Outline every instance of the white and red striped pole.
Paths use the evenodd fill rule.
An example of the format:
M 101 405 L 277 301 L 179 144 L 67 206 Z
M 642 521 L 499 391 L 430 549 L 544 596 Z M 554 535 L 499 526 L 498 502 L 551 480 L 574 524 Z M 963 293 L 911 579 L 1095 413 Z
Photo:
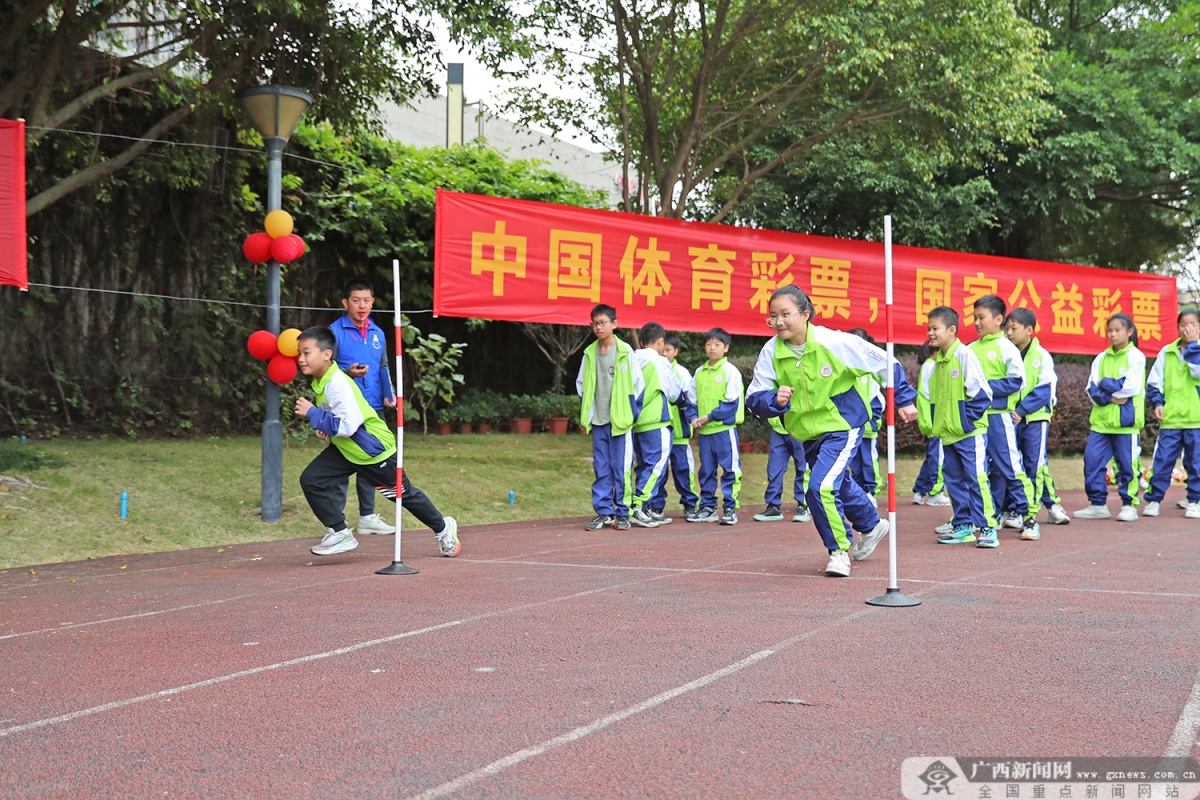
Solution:
M 393 285 L 395 362 L 396 438 L 396 477 L 395 492 L 396 514 L 394 549 L 394 559 L 391 565 L 376 571 L 376 574 L 397 575 L 417 574 L 418 570 L 403 564 L 401 555 L 402 547 L 402 511 L 401 504 L 403 492 L 403 437 L 404 409 L 402 367 L 402 320 L 399 269 L 399 259 L 393 259 Z
M 888 437 L 887 450 L 888 492 L 887 508 L 889 524 L 888 548 L 889 552 L 889 583 L 885 594 L 867 600 L 866 604 L 894 607 L 905 607 L 919 605 L 920 601 L 899 593 L 897 567 L 897 533 L 895 457 L 895 402 L 893 296 L 892 229 L 892 218 L 888 214 L 884 219 L 885 294 L 886 352 L 887 357 L 886 384 L 886 417 Z

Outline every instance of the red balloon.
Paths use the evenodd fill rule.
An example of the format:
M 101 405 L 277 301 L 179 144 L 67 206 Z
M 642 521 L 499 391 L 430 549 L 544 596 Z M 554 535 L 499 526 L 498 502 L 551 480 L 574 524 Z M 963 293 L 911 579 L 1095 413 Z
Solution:
M 294 380 L 298 372 L 297 359 L 277 354 L 269 360 L 267 367 L 268 376 L 271 381 L 279 385 L 285 385 Z
M 270 250 L 270 256 L 280 263 L 288 263 L 299 257 L 303 251 L 303 247 L 302 243 L 298 242 L 299 237 L 294 237 L 290 235 L 279 237 L 271 241 Z
M 266 361 L 271 359 L 278 354 L 277 337 L 273 334 L 266 330 L 258 330 L 250 335 L 247 342 L 247 348 L 250 354 L 256 359 Z
M 243 252 L 247 259 L 254 263 L 263 263 L 271 258 L 271 246 L 273 241 L 269 235 L 263 232 L 257 232 L 248 235 L 243 244 Z
M 289 238 L 293 239 L 299 246 L 299 250 L 295 258 L 298 258 L 304 255 L 307 249 L 304 240 L 299 235 L 292 233 L 294 234 L 289 234 Z

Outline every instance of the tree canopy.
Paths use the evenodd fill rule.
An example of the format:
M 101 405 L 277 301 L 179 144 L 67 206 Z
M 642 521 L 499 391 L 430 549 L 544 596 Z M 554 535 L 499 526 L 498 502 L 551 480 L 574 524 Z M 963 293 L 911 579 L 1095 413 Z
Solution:
M 408 98 L 420 88 L 427 88 L 437 56 L 428 16 L 407 0 L 376 0 L 370 4 L 349 4 L 327 0 L 300 3 L 295 0 L 200 0 L 188 3 L 168 0 L 11 0 L 0 11 L 0 117 L 25 117 L 32 159 L 54 161 L 51 169 L 31 169 L 32 186 L 26 212 L 32 216 L 73 192 L 116 173 L 147 152 L 154 142 L 180 133 L 190 118 L 211 119 L 214 127 L 235 114 L 233 94 L 240 86 L 264 82 L 297 85 L 310 91 L 317 97 L 309 119 L 335 121 L 341 128 L 367 125 L 380 97 Z M 60 137 L 46 145 L 46 133 L 62 128 L 123 134 L 126 138 L 87 139 L 67 145 Z

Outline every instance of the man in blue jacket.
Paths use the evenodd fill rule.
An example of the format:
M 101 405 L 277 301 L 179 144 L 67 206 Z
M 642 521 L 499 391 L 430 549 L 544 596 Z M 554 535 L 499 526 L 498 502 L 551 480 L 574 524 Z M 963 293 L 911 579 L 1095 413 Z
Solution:
M 352 279 L 344 285 L 342 304 L 347 312 L 331 326 L 337 341 L 336 363 L 358 386 L 365 400 L 383 420 L 383 407 L 392 408 L 396 406 L 388 362 L 386 339 L 383 330 L 370 319 L 374 301 L 373 289 L 370 283 L 362 279 Z M 357 489 L 360 518 L 356 530 L 360 534 L 393 534 L 396 530 L 375 512 L 375 487 L 360 475 L 357 479 Z

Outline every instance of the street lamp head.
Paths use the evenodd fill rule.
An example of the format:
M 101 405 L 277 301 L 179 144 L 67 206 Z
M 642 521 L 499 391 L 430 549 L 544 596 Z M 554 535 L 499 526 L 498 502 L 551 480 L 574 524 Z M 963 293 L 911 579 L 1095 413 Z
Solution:
M 294 87 L 268 85 L 241 89 L 236 96 L 249 114 L 256 128 L 265 140 L 278 140 L 287 141 L 304 113 L 313 101 L 312 94 Z

